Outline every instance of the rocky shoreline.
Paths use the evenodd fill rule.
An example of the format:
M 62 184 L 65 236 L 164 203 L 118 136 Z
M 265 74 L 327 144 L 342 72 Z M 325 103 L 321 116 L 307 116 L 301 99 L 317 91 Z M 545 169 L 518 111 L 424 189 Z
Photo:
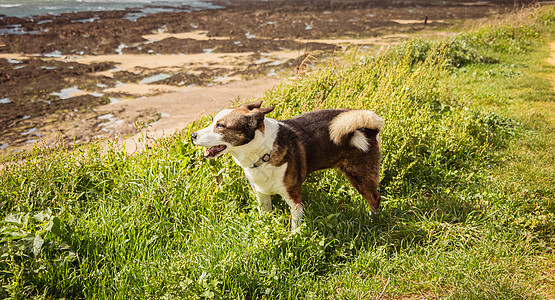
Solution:
M 145 108 L 132 114 L 125 114 L 122 105 L 110 112 L 110 103 L 123 102 L 131 103 L 133 99 L 192 88 L 218 86 L 254 78 L 278 78 L 291 76 L 306 54 L 318 51 L 331 54 L 338 43 L 351 40 L 360 44 L 371 44 L 377 38 L 393 34 L 392 40 L 398 41 L 402 35 L 419 33 L 446 28 L 462 20 L 481 18 L 511 9 L 514 1 L 394 1 L 390 2 L 376 1 L 243 1 L 214 2 L 225 8 L 196 11 L 164 11 L 135 18 L 128 18 L 138 10 L 83 12 L 37 16 L 30 18 L 0 17 L 0 61 L 0 155 L 7 155 L 31 147 L 40 139 L 48 146 L 60 140 L 68 144 L 88 142 L 92 139 L 128 135 L 138 132 L 137 123 L 148 124 L 163 117 L 159 110 Z M 105 126 L 110 121 L 113 126 Z

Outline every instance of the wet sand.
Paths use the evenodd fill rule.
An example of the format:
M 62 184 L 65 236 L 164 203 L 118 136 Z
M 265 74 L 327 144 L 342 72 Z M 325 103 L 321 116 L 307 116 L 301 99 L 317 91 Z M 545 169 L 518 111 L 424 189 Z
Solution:
M 250 1 L 220 2 L 227 8 L 190 12 L 164 12 L 145 16 L 133 21 L 122 18 L 130 11 L 88 12 L 20 18 L 0 17 L 0 29 L 16 26 L 29 34 L 0 34 L 0 156 L 31 148 L 41 139 L 45 145 L 53 145 L 58 138 L 69 144 L 90 142 L 93 138 L 130 137 L 137 140 L 138 130 L 133 123 L 151 124 L 147 131 L 154 137 L 172 133 L 204 114 L 210 114 L 229 105 L 238 98 L 245 102 L 296 73 L 296 68 L 307 54 L 320 53 L 321 57 L 331 56 L 337 44 L 359 44 L 367 53 L 410 37 L 440 32 L 464 20 L 486 17 L 512 8 L 513 1 L 405 1 L 401 2 L 363 1 Z M 133 141 L 128 141 L 128 151 L 134 152 Z

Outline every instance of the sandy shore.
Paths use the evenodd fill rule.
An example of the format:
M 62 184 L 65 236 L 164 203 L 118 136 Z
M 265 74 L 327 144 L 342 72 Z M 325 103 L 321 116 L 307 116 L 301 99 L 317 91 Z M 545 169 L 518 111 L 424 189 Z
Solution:
M 94 138 L 128 137 L 127 148 L 129 153 L 136 149 L 138 132 L 133 123 L 149 123 L 148 134 L 154 138 L 169 134 L 184 127 L 186 123 L 230 105 L 235 99 L 250 100 L 296 72 L 296 68 L 306 55 L 320 53 L 321 57 L 331 56 L 337 45 L 358 44 L 361 53 L 369 53 L 411 37 L 432 34 L 446 35 L 441 31 L 463 20 L 488 16 L 512 8 L 512 1 L 461 2 L 452 0 L 439 3 L 422 1 L 387 2 L 373 1 L 356 2 L 302 1 L 293 4 L 289 1 L 230 1 L 226 8 L 191 12 L 165 12 L 145 16 L 133 21 L 122 18 L 127 11 L 87 12 L 29 18 L 0 17 L 0 29 L 18 28 L 26 32 L 0 35 L 0 156 L 31 148 L 39 141 L 50 146 L 59 138 L 68 144 L 88 142 Z
M 151 97 L 144 97 L 137 99 L 124 101 L 99 107 L 98 110 L 109 114 L 115 110 L 124 112 L 119 118 L 131 118 L 139 112 L 154 109 L 162 116 L 158 121 L 148 124 L 147 129 L 130 137 L 120 140 L 120 143 L 124 145 L 127 153 L 132 153 L 139 149 L 151 146 L 154 140 L 164 136 L 168 136 L 185 127 L 189 123 L 198 119 L 204 115 L 212 114 L 223 108 L 228 107 L 238 102 L 244 102 L 249 99 L 260 97 L 266 91 L 271 89 L 281 81 L 277 78 L 265 78 L 245 81 L 238 81 L 225 85 L 210 87 L 194 87 L 181 89 L 177 92 Z M 149 138 L 144 141 L 143 136 Z

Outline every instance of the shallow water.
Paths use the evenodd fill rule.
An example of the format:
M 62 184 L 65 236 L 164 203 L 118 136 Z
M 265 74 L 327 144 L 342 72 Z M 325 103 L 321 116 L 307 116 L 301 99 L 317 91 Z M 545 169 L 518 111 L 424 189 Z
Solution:
M 145 78 L 140 81 L 139 84 L 145 84 L 152 83 L 166 79 L 171 77 L 171 75 L 169 74 L 162 73 L 158 74 L 148 77 Z
M 27 31 L 23 28 L 21 24 L 11 24 L 13 25 L 8 25 L 8 26 L 4 28 L 0 28 L 0 35 L 9 34 L 36 34 L 40 32 L 36 31 Z M 2 12 L 2 10 L 0 10 L 0 15 Z
M 38 129 L 36 128 L 32 128 L 25 132 L 22 132 L 21 135 L 28 135 L 34 132 L 38 131 Z
M 119 10 L 129 8 L 141 8 L 148 5 L 155 5 L 162 8 L 144 8 L 138 13 L 130 13 L 126 18 L 133 20 L 145 15 L 161 11 L 169 11 L 173 6 L 177 10 L 184 6 L 194 9 L 212 9 L 220 7 L 201 0 L 159 0 L 155 1 L 149 0 L 2 0 L 0 3 L 0 13 L 9 16 L 22 17 L 51 14 L 56 15 L 66 13 L 84 11 L 96 11 Z
M 54 92 L 50 94 L 52 95 L 56 95 L 60 97 L 61 100 L 71 98 L 73 94 L 84 92 L 75 86 L 64 89 L 63 89 L 59 92 Z
M 62 57 L 62 53 L 60 51 L 56 50 L 55 51 L 48 53 L 43 54 L 44 57 L 56 58 L 60 58 Z

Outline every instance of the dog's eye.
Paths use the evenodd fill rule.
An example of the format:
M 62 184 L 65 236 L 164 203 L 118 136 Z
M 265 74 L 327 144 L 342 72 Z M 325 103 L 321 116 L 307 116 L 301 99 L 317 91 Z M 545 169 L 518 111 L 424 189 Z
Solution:
M 225 125 L 221 123 L 218 123 L 216 124 L 216 128 L 222 129 L 227 127 Z

